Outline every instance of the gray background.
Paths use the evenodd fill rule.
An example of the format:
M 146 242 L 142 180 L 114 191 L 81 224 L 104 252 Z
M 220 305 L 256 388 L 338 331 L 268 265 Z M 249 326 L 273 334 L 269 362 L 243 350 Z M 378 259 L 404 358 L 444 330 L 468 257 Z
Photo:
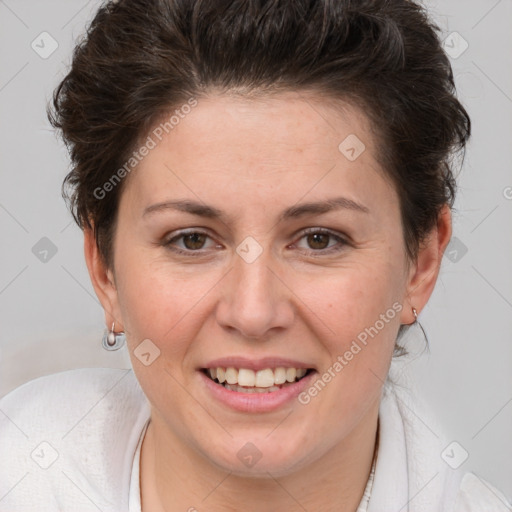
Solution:
M 454 237 L 448 250 L 434 294 L 419 318 L 429 337 L 431 354 L 421 353 L 424 342 L 417 327 L 410 332 L 407 342 L 413 356 L 403 364 L 411 385 L 436 414 L 450 441 L 455 440 L 470 454 L 463 468 L 477 472 L 512 498 L 512 176 L 512 32 L 512 0 L 440 0 L 426 3 L 446 37 L 460 97 L 473 120 L 473 134 L 458 181 L 460 187 L 454 215 Z M 45 105 L 70 61 L 73 42 L 82 32 L 99 2 L 80 0 L 0 0 L 0 226 L 2 243 L 0 277 L 0 396 L 34 377 L 71 368 L 93 366 L 130 367 L 127 352 L 107 353 L 100 347 L 104 324 L 103 312 L 90 283 L 84 259 L 82 233 L 72 221 L 59 192 L 69 164 L 65 149 L 54 135 L 45 117 Z M 51 50 L 51 41 L 39 35 L 46 30 L 59 46 L 48 58 L 42 58 L 30 45 L 39 43 L 39 52 Z M 38 253 L 43 236 L 50 239 L 57 253 Z M 469 47 L 457 56 L 464 47 L 452 32 L 457 31 Z

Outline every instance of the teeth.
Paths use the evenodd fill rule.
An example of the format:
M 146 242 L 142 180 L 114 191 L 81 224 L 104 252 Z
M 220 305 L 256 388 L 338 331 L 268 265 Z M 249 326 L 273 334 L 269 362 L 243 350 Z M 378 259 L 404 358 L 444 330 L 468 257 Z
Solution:
M 225 370 L 222 368 L 218 368 L 216 369 L 217 375 L 217 379 L 218 379 L 220 383 L 224 383 L 226 379 L 225 374 Z
M 274 372 L 274 377 L 276 386 L 277 385 L 284 384 L 286 381 L 286 369 L 282 367 L 278 367 Z
M 294 368 L 287 368 L 286 373 L 286 379 L 288 382 L 292 382 L 295 381 L 297 374 L 297 370 Z
M 249 369 L 240 369 L 238 372 L 238 383 L 240 386 L 253 387 L 255 386 L 255 380 L 256 380 L 254 371 L 253 371 Z M 260 385 L 259 385 L 259 387 L 264 387 Z
M 248 388 L 235 385 L 232 385 L 226 384 L 225 387 L 230 390 L 239 392 L 250 393 L 248 394 L 255 393 L 267 393 L 280 390 L 281 389 L 277 386 L 273 386 L 266 388 L 260 388 L 256 387 Z
M 292 383 L 306 375 L 307 369 L 303 368 L 298 369 L 294 368 L 290 368 L 278 367 L 273 370 L 269 368 L 257 371 L 243 368 L 239 369 L 229 367 L 225 369 L 221 367 L 208 369 L 208 374 L 213 380 L 217 379 L 222 384 L 229 389 L 236 388 L 243 386 L 245 391 L 247 388 L 267 390 L 280 389 L 276 386 L 284 385 L 286 383 Z
M 226 380 L 228 384 L 237 384 L 238 382 L 238 372 L 235 368 L 229 367 L 230 368 L 226 368 L 225 375 Z
M 297 369 L 297 378 L 301 378 L 307 373 L 307 369 L 301 368 L 302 369 Z
M 274 378 L 274 372 L 270 369 L 263 369 L 265 370 L 260 370 L 256 372 L 256 380 L 255 387 L 266 388 L 271 387 L 275 385 Z

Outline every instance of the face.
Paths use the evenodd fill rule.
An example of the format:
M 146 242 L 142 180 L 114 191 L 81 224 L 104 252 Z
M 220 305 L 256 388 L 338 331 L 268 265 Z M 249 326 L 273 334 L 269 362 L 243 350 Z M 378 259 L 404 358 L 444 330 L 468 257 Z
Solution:
M 374 137 L 364 113 L 347 105 L 341 111 L 327 101 L 289 93 L 255 101 L 218 95 L 203 99 L 167 133 L 150 134 L 156 143 L 129 177 L 121 197 L 114 250 L 115 287 L 109 294 L 110 306 L 126 333 L 134 371 L 152 406 L 152 420 L 161 437 L 220 468 L 241 474 L 271 471 L 275 476 L 290 473 L 352 443 L 369 418 L 375 417 L 400 323 L 412 323 L 408 295 L 413 275 L 407 265 L 397 193 L 378 164 Z M 309 370 L 300 381 L 263 394 L 229 390 L 205 375 L 204 368 L 241 368 L 244 378 L 253 379 L 252 370 L 284 368 L 293 381 L 293 368 Z M 252 469 L 243 457 L 260 453 L 262 457 Z M 269 371 L 260 373 L 261 384 Z

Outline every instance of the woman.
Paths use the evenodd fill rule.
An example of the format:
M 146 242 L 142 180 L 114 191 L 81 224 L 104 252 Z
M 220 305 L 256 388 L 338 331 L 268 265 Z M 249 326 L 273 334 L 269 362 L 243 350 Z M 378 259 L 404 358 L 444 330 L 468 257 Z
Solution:
M 112 351 L 127 343 L 134 371 L 83 369 L 37 379 L 15 390 L 0 402 L 7 417 L 0 436 L 1 480 L 9 491 L 0 502 L 0 510 L 222 511 L 226 510 L 393 511 L 454 511 L 509 510 L 503 494 L 475 475 L 454 469 L 445 459 L 458 455 L 428 431 L 423 414 L 389 378 L 390 364 L 403 350 L 398 343 L 407 327 L 415 322 L 434 289 L 444 249 L 449 242 L 455 185 L 449 161 L 454 151 L 463 149 L 470 134 L 470 118 L 455 96 L 452 71 L 424 9 L 409 1 L 246 1 L 123 0 L 106 3 L 97 13 L 84 39 L 75 50 L 71 70 L 56 90 L 50 119 L 69 147 L 73 167 L 66 179 L 72 213 L 84 233 L 85 257 L 93 286 L 105 310 L 105 348 Z M 15 430 L 19 424 L 31 425 L 30 441 Z

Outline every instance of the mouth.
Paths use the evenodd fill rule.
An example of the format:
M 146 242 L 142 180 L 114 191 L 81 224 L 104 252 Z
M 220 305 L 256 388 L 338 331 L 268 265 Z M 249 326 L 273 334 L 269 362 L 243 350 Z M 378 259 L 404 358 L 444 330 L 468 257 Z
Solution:
M 229 390 L 244 393 L 272 393 L 293 385 L 305 378 L 315 371 L 313 368 L 296 368 L 286 367 L 268 368 L 256 371 L 245 368 L 223 367 L 216 367 L 214 368 L 204 368 L 200 370 L 213 382 Z

